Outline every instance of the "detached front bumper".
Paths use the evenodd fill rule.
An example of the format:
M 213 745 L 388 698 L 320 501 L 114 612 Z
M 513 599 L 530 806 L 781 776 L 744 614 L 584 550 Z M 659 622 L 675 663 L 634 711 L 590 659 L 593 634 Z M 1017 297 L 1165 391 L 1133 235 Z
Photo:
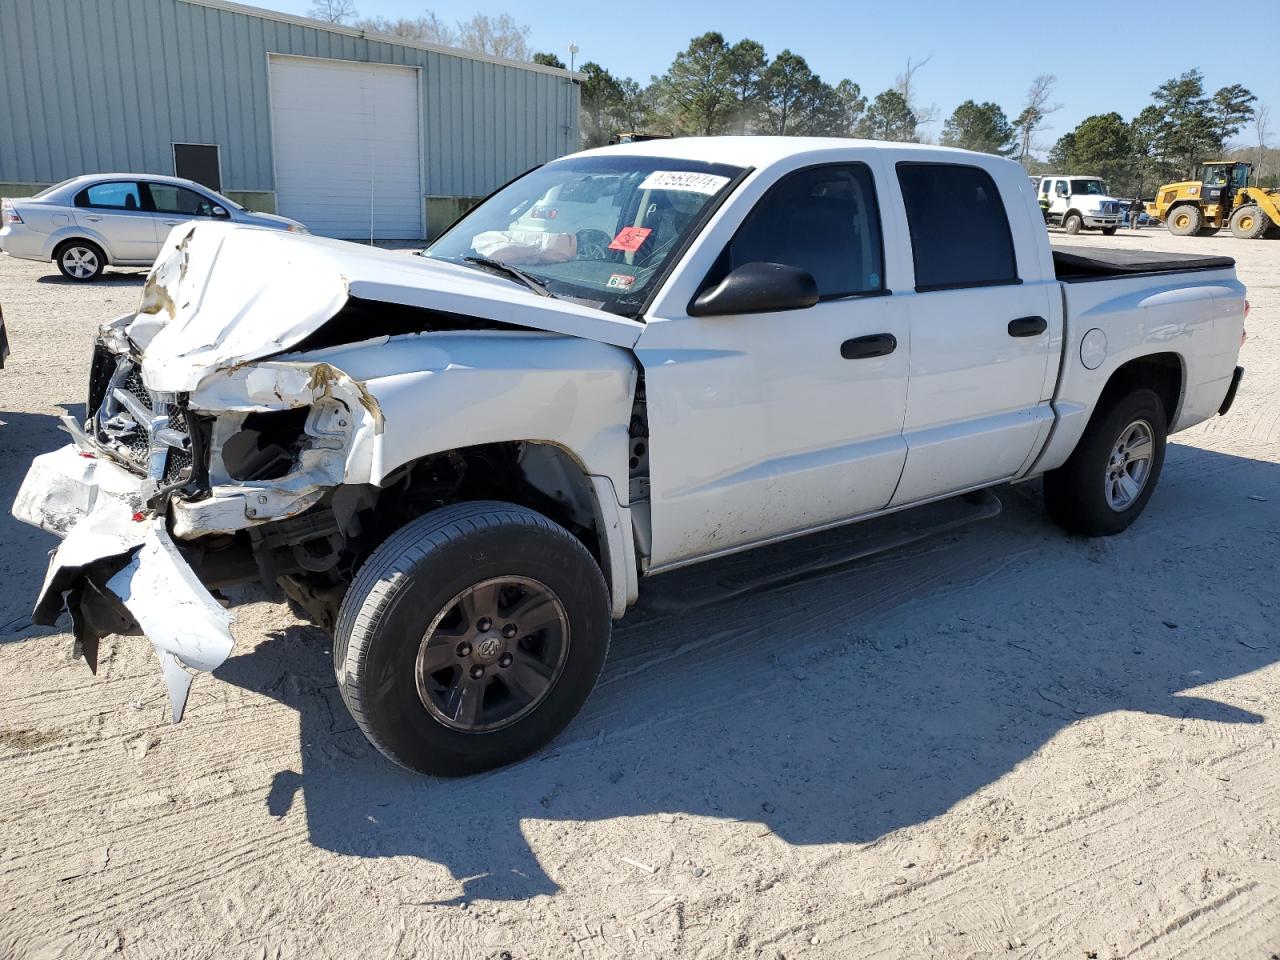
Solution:
M 226 660 L 234 642 L 229 626 L 234 620 L 201 583 L 168 534 L 164 518 L 146 513 L 143 505 L 145 480 L 73 443 L 34 459 L 11 510 L 15 517 L 64 538 L 54 553 L 32 617 L 34 622 L 51 626 L 64 609 L 71 613 L 77 648 L 96 673 L 98 640 L 111 633 L 145 634 L 155 647 L 169 694 L 174 722 L 182 718 L 193 676 L 186 669 L 213 670 Z

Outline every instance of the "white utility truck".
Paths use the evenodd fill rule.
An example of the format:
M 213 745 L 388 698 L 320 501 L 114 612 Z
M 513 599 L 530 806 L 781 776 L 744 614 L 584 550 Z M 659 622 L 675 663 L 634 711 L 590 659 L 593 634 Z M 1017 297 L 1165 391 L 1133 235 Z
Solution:
M 1069 531 L 1092 536 L 1120 533 L 1141 513 L 1157 485 L 1168 435 L 1228 410 L 1238 383 L 1246 295 L 1229 258 L 1050 250 L 1034 191 L 1018 164 L 992 156 L 926 146 L 841 140 L 755 137 L 659 140 L 593 150 L 548 163 L 499 190 L 417 256 L 251 227 L 206 223 L 176 227 L 145 285 L 138 310 L 102 327 L 89 372 L 87 417 L 64 419 L 72 443 L 34 460 L 13 513 L 60 536 L 34 616 L 48 624 L 69 610 L 78 648 L 93 666 L 101 636 L 144 633 L 156 647 L 177 720 L 196 670 L 214 670 L 231 652 L 233 616 L 218 599 L 221 587 L 258 580 L 331 633 L 340 693 L 363 732 L 391 760 L 417 771 L 456 775 L 511 762 L 549 742 L 579 710 L 604 666 L 612 626 L 642 594 L 659 610 L 777 583 L 999 511 L 990 486 L 1042 476 L 1049 514 Z
M 1076 235 L 1083 229 L 1099 229 L 1106 235 L 1113 235 L 1123 223 L 1129 204 L 1110 195 L 1107 186 L 1101 178 L 1090 176 L 1047 175 L 1041 178 L 1039 184 L 1039 201 L 1046 222 L 1051 225 L 1061 226 L 1068 234 Z

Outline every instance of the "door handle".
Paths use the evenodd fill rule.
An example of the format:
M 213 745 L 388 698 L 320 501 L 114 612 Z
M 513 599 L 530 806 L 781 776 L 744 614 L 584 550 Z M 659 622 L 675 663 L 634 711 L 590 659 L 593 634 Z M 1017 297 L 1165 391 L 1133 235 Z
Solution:
M 103 218 L 100 216 L 95 216 L 89 215 L 84 218 L 88 221 L 93 222 L 100 222 Z
M 883 333 L 850 339 L 842 343 L 840 351 L 843 359 L 856 359 L 869 358 L 887 355 L 891 353 L 896 349 L 897 343 L 896 337 L 887 333 Z
M 166 225 L 175 226 L 185 221 L 177 220 L 165 220 L 163 221 Z
M 1048 324 L 1045 318 L 1037 316 L 1030 316 L 1011 320 L 1008 325 L 1008 334 L 1013 337 L 1030 337 L 1037 336 L 1047 330 Z

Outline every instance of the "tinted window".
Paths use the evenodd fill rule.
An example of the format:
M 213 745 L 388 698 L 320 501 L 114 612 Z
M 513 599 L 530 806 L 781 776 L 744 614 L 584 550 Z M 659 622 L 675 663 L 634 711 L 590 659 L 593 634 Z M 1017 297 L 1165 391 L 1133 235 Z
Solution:
M 904 199 L 914 258 L 917 290 L 922 290 L 1016 282 L 1017 274 L 1009 222 L 995 183 L 985 171 L 975 166 L 925 163 L 900 163 L 897 168 Z
M 142 206 L 138 184 L 133 182 L 108 182 L 93 185 L 87 188 L 76 197 L 77 206 L 87 206 L 134 210 L 139 210 Z
M 212 212 L 212 204 L 207 198 L 188 189 L 172 185 L 151 182 L 148 186 L 155 210 L 162 213 L 173 213 L 191 216 L 210 216 Z
M 808 271 L 817 283 L 820 297 L 829 298 L 883 290 L 882 246 L 878 210 L 871 171 L 863 164 L 840 164 L 810 168 L 786 176 L 757 203 L 726 248 L 707 281 L 714 284 L 738 266 L 753 262 L 781 263 Z

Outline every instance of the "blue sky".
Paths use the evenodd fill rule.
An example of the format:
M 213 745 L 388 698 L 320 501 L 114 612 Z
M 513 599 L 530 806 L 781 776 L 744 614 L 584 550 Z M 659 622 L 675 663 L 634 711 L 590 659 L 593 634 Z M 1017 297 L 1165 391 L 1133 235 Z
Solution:
M 533 49 L 554 51 L 567 61 L 566 47 L 571 40 L 580 47 L 579 61 L 596 60 L 614 73 L 644 81 L 666 69 L 675 53 L 701 32 L 718 29 L 731 43 L 745 36 L 762 42 L 771 56 L 788 47 L 831 83 L 848 76 L 871 95 L 890 86 L 909 58 L 933 58 L 917 75 L 921 102 L 936 105 L 943 119 L 963 99 L 994 100 L 1012 117 L 1021 109 L 1031 79 L 1042 72 L 1058 76 L 1055 98 L 1064 106 L 1050 117 L 1045 146 L 1088 115 L 1115 110 L 1128 120 L 1149 102 L 1149 93 L 1165 80 L 1195 66 L 1203 71 L 1208 92 L 1237 81 L 1273 107 L 1272 129 L 1280 129 L 1280 68 L 1267 56 L 1228 56 L 1228 38 L 1239 33 L 1222 22 L 1204 34 L 1204 43 L 1167 43 L 1168 37 L 1196 32 L 1226 16 L 1259 22 L 1254 14 L 1231 12 L 1236 8 L 1169 0 L 1162 2 L 1078 2 L 1050 7 L 1011 2 L 949 3 L 936 0 L 878 3 L 789 0 L 763 3 L 744 0 L 653 0 L 625 3 L 594 3 L 583 0 L 499 0 L 477 4 L 463 0 L 355 0 L 361 16 L 415 16 L 430 8 L 448 22 L 468 18 L 477 11 L 493 14 L 507 12 L 530 26 Z M 311 0 L 246 0 L 305 16 Z M 1236 139 L 1257 142 L 1250 127 Z M 928 129 L 936 140 L 941 121 Z

